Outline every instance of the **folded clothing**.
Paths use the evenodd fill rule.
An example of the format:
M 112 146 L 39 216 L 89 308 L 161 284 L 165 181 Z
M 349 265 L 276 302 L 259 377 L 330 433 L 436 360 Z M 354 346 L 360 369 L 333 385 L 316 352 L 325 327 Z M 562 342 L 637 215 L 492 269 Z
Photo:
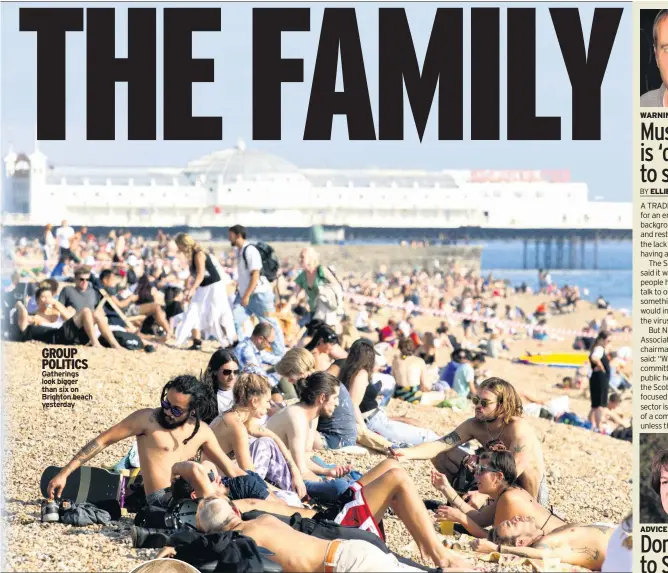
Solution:
M 77 526 L 86 526 L 96 524 L 101 524 L 105 525 L 111 522 L 111 517 L 109 513 L 90 503 L 83 502 L 81 503 L 65 503 L 61 504 L 60 515 L 60 522 L 65 524 Z
M 247 471 L 245 475 L 233 478 L 223 478 L 222 482 L 229 489 L 229 496 L 231 500 L 242 499 L 266 499 L 269 495 L 269 491 L 267 483 L 256 473 L 252 471 Z

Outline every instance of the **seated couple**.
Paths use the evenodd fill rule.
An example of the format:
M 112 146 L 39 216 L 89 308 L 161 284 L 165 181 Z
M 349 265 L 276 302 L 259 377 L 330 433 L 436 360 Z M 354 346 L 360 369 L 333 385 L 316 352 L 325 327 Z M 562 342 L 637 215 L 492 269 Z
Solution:
M 270 406 L 272 387 L 262 375 L 252 373 L 240 375 L 233 388 L 233 406 L 214 420 L 211 427 L 223 451 L 228 455 L 235 458 L 241 469 L 254 472 L 280 490 L 297 493 L 297 502 L 308 495 L 316 500 L 331 501 L 348 488 L 349 481 L 342 479 L 322 483 L 320 476 L 338 478 L 350 472 L 350 466 L 325 468 L 311 461 L 306 454 L 306 443 L 301 439 L 309 432 L 305 417 L 296 417 L 301 424 L 293 425 L 294 416 L 287 416 L 287 426 L 271 423 L 274 430 L 260 426 L 260 421 L 266 414 Z M 291 414 L 296 407 L 299 412 L 309 412 L 313 416 L 326 416 L 331 413 L 335 398 L 334 387 L 338 385 L 338 380 L 321 372 L 324 380 L 314 379 L 307 384 L 312 391 L 305 392 L 301 402 L 286 409 Z M 269 422 L 282 415 L 280 411 L 270 418 Z
M 35 296 L 37 307 L 36 313 L 31 316 L 22 301 L 17 302 L 15 306 L 17 313 L 16 323 L 20 332 L 20 340 L 24 342 L 34 340 L 48 344 L 71 345 L 89 345 L 93 347 L 102 347 L 95 328 L 98 328 L 104 340 L 113 348 L 122 348 L 113 335 L 106 317 L 101 308 L 95 310 L 85 307 L 77 312 L 74 308 L 65 306 L 55 298 L 51 289 L 46 287 L 42 287 L 36 290 Z
M 230 489 L 245 497 L 255 497 L 280 501 L 268 491 L 266 483 L 257 475 L 237 467 L 221 449 L 216 437 L 207 424 L 201 421 L 201 412 L 208 407 L 212 398 L 210 388 L 193 376 L 183 375 L 170 380 L 162 390 L 160 407 L 156 409 L 149 408 L 138 410 L 88 443 L 74 457 L 47 485 L 48 498 L 60 497 L 69 475 L 106 448 L 127 438 L 136 437 L 147 505 L 168 507 L 172 499 L 171 480 L 173 464 L 195 458 L 200 451 L 221 470 Z
M 398 460 L 423 459 L 430 459 L 437 470 L 445 475 L 451 482 L 460 472 L 468 452 L 459 446 L 474 439 L 483 445 L 493 441 L 498 441 L 513 454 L 516 468 L 517 483 L 544 507 L 548 506 L 549 498 L 545 474 L 545 467 L 541 444 L 532 426 L 522 417 L 523 411 L 521 398 L 511 384 L 499 378 L 488 378 L 478 388 L 477 395 L 472 398 L 475 409 L 475 416 L 467 420 L 450 433 L 437 441 L 425 443 L 414 447 L 394 450 L 394 454 Z
M 466 503 L 453 489 L 444 475 L 434 471 L 432 475 L 432 484 L 445 495 L 452 507 L 442 506 L 437 509 L 437 516 L 462 525 L 474 536 L 481 539 L 473 544 L 476 551 L 505 553 L 533 558 L 555 557 L 566 563 L 599 570 L 604 559 L 608 541 L 615 526 L 569 524 L 549 510 L 543 507 L 524 489 L 516 485 L 517 475 L 514 456 L 510 452 L 501 450 L 481 453 L 475 474 L 479 492 L 489 496 L 491 503 L 479 510 Z M 484 528 L 494 525 L 490 533 Z
M 366 541 L 336 540 L 328 542 L 296 531 L 279 517 L 297 514 L 309 519 L 323 517 L 341 525 L 378 532 L 378 524 L 390 506 L 402 521 L 416 542 L 423 557 L 432 561 L 438 567 L 463 567 L 469 564 L 454 552 L 445 548 L 438 539 L 427 511 L 417 494 L 415 486 L 406 472 L 394 460 L 385 460 L 362 477 L 351 489 L 352 495 L 342 499 L 338 507 L 324 515 L 308 509 L 296 509 L 263 500 L 248 500 L 228 501 L 225 488 L 210 480 L 208 464 L 183 463 L 173 468 L 173 472 L 188 481 L 193 487 L 193 498 L 201 498 L 196 517 L 198 531 L 205 533 L 236 531 L 253 539 L 257 545 L 265 548 L 275 554 L 271 558 L 282 566 L 284 571 L 321 571 L 324 563 L 327 571 L 424 571 L 423 568 L 409 566 L 399 562 L 393 554 L 381 551 L 377 545 Z M 251 511 L 269 513 L 247 521 L 243 521 Z M 168 549 L 159 556 L 174 555 L 173 551 Z M 344 505 L 350 496 L 353 501 Z
M 316 422 L 317 428 L 313 449 L 337 449 L 358 443 L 365 446 L 385 452 L 392 443 L 415 445 L 437 437 L 429 430 L 419 427 L 412 421 L 402 418 L 390 418 L 378 404 L 379 387 L 371 384 L 375 362 L 376 352 L 371 342 L 361 338 L 351 346 L 348 357 L 330 365 L 325 371 L 339 378 L 343 383 L 340 390 L 339 403 L 330 417 L 320 419 Z M 316 361 L 311 352 L 302 348 L 294 348 L 289 350 L 283 358 L 276 366 L 276 371 L 299 389 L 300 381 L 316 371 Z

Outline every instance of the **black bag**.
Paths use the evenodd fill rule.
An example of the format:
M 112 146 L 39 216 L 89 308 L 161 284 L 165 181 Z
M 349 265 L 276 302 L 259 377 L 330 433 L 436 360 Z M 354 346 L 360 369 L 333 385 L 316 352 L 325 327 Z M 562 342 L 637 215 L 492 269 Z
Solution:
M 260 254 L 262 261 L 262 265 L 261 276 L 264 276 L 270 283 L 276 280 L 280 266 L 280 263 L 273 248 L 267 244 L 262 242 L 258 242 L 253 244 Z M 247 270 L 248 268 L 248 262 L 246 256 L 248 245 L 243 249 L 242 254 Z
M 137 513 L 135 517 L 134 524 L 139 527 L 154 529 L 167 529 L 166 522 L 167 508 L 144 505 Z
M 112 331 L 114 337 L 123 348 L 130 350 L 144 350 L 144 344 L 140 337 L 136 334 L 124 331 Z M 104 337 L 100 337 L 100 343 L 105 347 L 109 348 L 110 346 Z

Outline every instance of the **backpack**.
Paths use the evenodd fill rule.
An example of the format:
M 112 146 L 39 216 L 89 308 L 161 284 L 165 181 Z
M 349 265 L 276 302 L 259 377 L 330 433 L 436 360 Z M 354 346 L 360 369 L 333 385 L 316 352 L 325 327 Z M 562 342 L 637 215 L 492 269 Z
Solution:
M 326 267 L 328 278 L 334 279 L 329 281 L 329 285 L 331 286 L 336 299 L 336 305 L 335 307 L 337 311 L 343 311 L 344 299 L 344 290 L 343 286 L 334 272 L 330 266 Z
M 262 262 L 262 268 L 260 274 L 265 277 L 270 282 L 276 281 L 280 264 L 273 248 L 267 244 L 262 242 L 258 242 L 253 244 L 260 254 Z M 247 270 L 248 268 L 248 262 L 246 256 L 248 245 L 243 248 L 242 254 Z

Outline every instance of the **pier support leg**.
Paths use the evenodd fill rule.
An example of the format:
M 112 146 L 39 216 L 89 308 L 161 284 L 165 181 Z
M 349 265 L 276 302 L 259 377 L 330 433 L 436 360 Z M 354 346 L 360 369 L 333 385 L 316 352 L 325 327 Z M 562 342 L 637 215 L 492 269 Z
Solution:
M 524 239 L 523 242 L 523 268 L 526 270 L 528 267 L 528 239 Z
M 577 265 L 577 261 L 576 246 L 575 240 L 572 236 L 569 240 L 568 266 L 569 269 L 571 270 L 575 269 Z
M 552 240 L 553 239 L 549 238 L 545 240 L 545 252 L 544 256 L 545 268 L 547 270 L 551 269 L 552 265 Z
M 537 237 L 535 240 L 535 268 L 537 269 L 541 268 L 540 261 L 540 241 Z
M 594 238 L 594 261 L 593 266 L 594 270 L 598 270 L 598 245 L 599 241 L 597 233 Z
M 582 269 L 586 269 L 585 256 L 586 239 L 585 237 L 581 237 L 581 245 L 580 268 Z
M 556 254 L 556 269 L 563 269 L 564 249 L 564 242 L 562 237 L 558 237 L 556 240 L 556 245 L 557 249 Z

